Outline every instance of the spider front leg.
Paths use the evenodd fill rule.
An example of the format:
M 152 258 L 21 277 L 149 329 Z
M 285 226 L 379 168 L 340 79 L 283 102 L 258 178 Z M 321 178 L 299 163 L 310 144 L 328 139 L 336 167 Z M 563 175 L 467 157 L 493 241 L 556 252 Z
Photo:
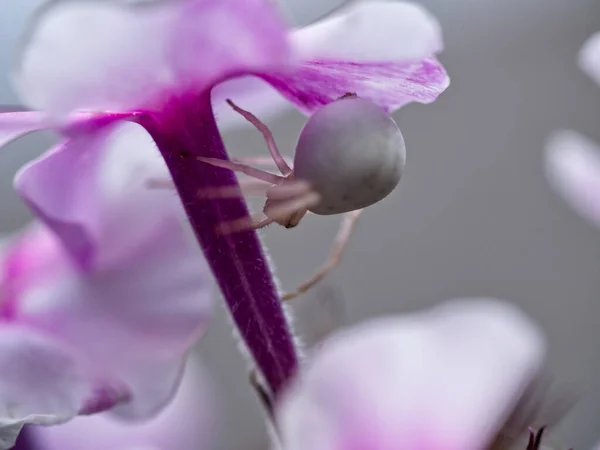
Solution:
M 202 189 L 198 191 L 198 197 L 207 199 L 212 198 L 238 198 L 242 195 L 257 195 L 264 196 L 269 189 L 273 186 L 273 184 L 262 180 L 249 178 L 250 179 L 242 179 L 238 181 L 238 185 L 229 185 L 221 187 L 215 187 Z M 147 179 L 145 185 L 148 189 L 163 190 L 175 190 L 176 188 L 171 178 L 165 177 L 155 177 Z
M 313 287 L 323 279 L 327 274 L 338 266 L 341 260 L 344 251 L 348 243 L 357 221 L 364 209 L 358 209 L 344 214 L 341 224 L 335 239 L 328 258 L 318 271 L 309 279 L 300 285 L 295 291 L 284 294 L 281 298 L 285 301 L 290 300 L 304 293 Z
M 265 140 L 273 161 L 280 171 L 282 175 L 287 176 L 293 172 L 292 168 L 288 164 L 279 151 L 275 141 L 271 132 L 267 125 L 262 122 L 253 114 L 241 108 L 228 98 L 227 103 L 237 112 L 241 115 L 254 126 L 256 127 L 258 131 L 262 134 Z
M 206 157 L 196 157 L 196 159 L 203 162 L 214 166 L 223 168 L 242 173 L 251 177 L 273 184 L 278 184 L 284 180 L 284 177 L 277 175 L 237 162 L 222 159 Z
M 251 156 L 249 157 L 232 157 L 231 161 L 238 163 L 250 165 L 262 166 L 266 166 L 270 168 L 276 167 L 275 161 L 269 156 Z M 287 164 L 291 166 L 291 161 L 294 159 L 290 157 L 282 155 Z

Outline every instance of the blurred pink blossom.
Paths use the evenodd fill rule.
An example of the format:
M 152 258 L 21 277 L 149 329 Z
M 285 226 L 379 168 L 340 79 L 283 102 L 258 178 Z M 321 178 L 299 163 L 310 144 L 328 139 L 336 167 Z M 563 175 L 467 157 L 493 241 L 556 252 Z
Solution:
M 495 300 L 454 300 L 427 311 L 400 316 L 375 319 L 338 333 L 327 339 L 309 360 L 303 373 L 284 394 L 277 409 L 278 425 L 281 432 L 283 450 L 317 449 L 322 450 L 477 450 L 489 447 L 537 375 L 545 352 L 545 343 L 540 329 L 519 310 L 509 304 Z
M 77 258 L 64 244 L 63 235 L 76 236 L 78 230 L 65 228 L 65 222 L 56 222 L 53 229 L 37 222 L 3 245 L 0 263 L 0 448 L 10 448 L 23 423 L 53 424 L 67 421 L 77 415 L 91 414 L 113 408 L 113 412 L 129 419 L 155 414 L 168 402 L 177 386 L 188 351 L 204 330 L 212 314 L 211 277 L 201 252 L 195 244 L 181 206 L 171 200 L 169 193 L 149 191 L 144 185 L 148 177 L 166 173 L 166 167 L 158 155 L 149 154 L 148 137 L 136 123 L 113 126 L 110 137 L 103 137 L 94 145 L 80 146 L 77 139 L 68 140 L 22 170 L 15 180 L 21 191 L 54 198 L 64 217 L 79 219 L 83 230 L 93 238 L 93 246 L 85 258 Z M 56 177 L 57 183 L 45 183 L 44 175 Z M 56 217 L 49 215 L 46 222 L 52 222 Z
M 215 436 L 215 407 L 209 381 L 198 362 L 190 358 L 180 385 L 172 402 L 155 417 L 149 420 L 138 423 L 120 421 L 109 412 L 86 417 L 78 417 L 66 424 L 51 427 L 31 426 L 26 429 L 28 441 L 28 450 L 56 450 L 75 449 L 79 450 L 138 449 L 167 450 L 210 450 Z

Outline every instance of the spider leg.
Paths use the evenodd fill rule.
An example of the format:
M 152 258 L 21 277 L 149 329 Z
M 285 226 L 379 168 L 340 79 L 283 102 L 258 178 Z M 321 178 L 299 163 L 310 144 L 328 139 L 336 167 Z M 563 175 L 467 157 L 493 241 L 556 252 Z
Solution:
M 261 180 L 251 179 L 240 179 L 238 185 L 230 185 L 219 187 L 203 188 L 198 191 L 198 197 L 203 199 L 216 198 L 238 198 L 243 195 L 259 195 L 264 196 L 269 189 L 273 187 L 273 184 Z M 175 183 L 169 178 L 151 178 L 146 181 L 146 186 L 148 189 L 167 190 L 176 190 Z
M 239 187 L 236 185 L 232 185 L 220 187 L 206 188 L 198 191 L 198 197 L 203 199 L 216 198 L 238 198 L 242 195 L 252 195 L 267 196 L 272 199 L 289 199 L 306 193 L 310 191 L 310 187 L 306 182 L 300 181 L 290 180 L 278 185 L 273 185 L 259 180 L 249 179 L 243 179 L 239 181 Z
M 234 171 L 243 173 L 251 177 L 273 184 L 277 184 L 284 180 L 285 178 L 244 164 L 222 159 L 205 157 L 195 157 L 200 161 L 214 166 L 228 169 Z
M 239 185 L 230 185 L 218 187 L 205 188 L 198 190 L 198 197 L 203 199 L 220 198 L 238 198 L 244 195 L 252 195 L 265 196 L 267 191 L 274 185 L 260 180 L 250 179 L 244 179 L 239 181 Z
M 254 115 L 238 106 L 229 99 L 227 99 L 227 103 L 237 112 L 243 116 L 248 121 L 257 128 L 259 132 L 263 135 L 274 162 L 282 174 L 282 175 L 286 176 L 293 172 L 292 170 L 280 153 L 272 134 L 268 127 Z
M 217 234 L 224 235 L 230 234 L 241 231 L 254 230 L 262 228 L 274 222 L 274 220 L 261 214 L 259 215 L 255 215 L 248 217 L 248 216 L 238 219 L 221 223 L 217 228 Z
M 301 180 L 286 180 L 284 183 L 271 187 L 268 192 L 268 198 L 272 200 L 291 200 L 305 194 L 312 192 L 312 189 L 309 183 Z
M 288 217 L 301 213 L 318 203 L 320 196 L 314 192 L 310 191 L 289 200 L 283 200 L 277 204 L 270 207 L 267 216 L 261 215 L 261 218 L 253 217 L 244 217 L 231 221 L 220 223 L 218 232 L 221 234 L 227 234 L 250 229 L 258 229 L 268 225 L 274 222 L 284 221 Z
M 262 166 L 272 167 L 276 165 L 272 157 L 257 156 L 255 157 L 232 157 L 231 161 L 238 163 L 255 165 Z M 290 165 L 289 161 L 293 159 L 287 156 L 283 156 L 284 160 Z
M 338 266 L 341 260 L 344 251 L 349 241 L 351 234 L 355 227 L 357 221 L 364 210 L 360 210 L 352 211 L 345 214 L 335 239 L 328 258 L 318 271 L 309 279 L 300 285 L 295 291 L 284 294 L 281 298 L 285 301 L 290 300 L 304 293 L 321 281 L 327 274 Z
M 171 190 L 175 190 L 176 188 L 174 183 L 172 179 L 168 177 L 155 177 L 147 179 L 145 184 L 148 189 Z

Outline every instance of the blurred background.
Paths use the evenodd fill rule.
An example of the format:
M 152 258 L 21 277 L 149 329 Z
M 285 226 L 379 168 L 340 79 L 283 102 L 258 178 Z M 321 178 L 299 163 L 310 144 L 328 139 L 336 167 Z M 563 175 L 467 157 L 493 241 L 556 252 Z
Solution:
M 370 208 L 361 220 L 340 268 L 320 288 L 294 301 L 298 331 L 309 344 L 326 330 L 372 317 L 423 308 L 449 298 L 483 296 L 503 298 L 515 302 L 543 326 L 550 340 L 549 370 L 557 382 L 575 390 L 578 401 L 555 433 L 560 442 L 586 450 L 600 438 L 600 231 L 580 218 L 549 188 L 543 169 L 543 147 L 548 135 L 558 128 L 573 128 L 600 142 L 600 89 L 576 67 L 577 50 L 591 33 L 600 29 L 600 0 L 419 0 L 441 21 L 447 47 L 441 58 L 452 78 L 452 85 L 433 106 L 410 105 L 394 116 L 405 135 L 409 161 L 400 188 L 384 201 Z M 247 385 L 246 365 L 238 352 L 224 308 L 219 308 L 218 315 L 198 349 L 215 382 L 215 388 L 222 401 L 219 450 L 260 450 L 268 446 L 257 399 Z M 312 273 L 325 257 L 340 218 L 312 216 L 292 231 L 272 226 L 262 234 L 284 287 L 291 289 Z M 11 180 L 16 169 L 48 147 L 53 137 L 37 133 L 10 145 L 0 153 L 0 233 L 13 232 L 30 218 L 28 212 L 12 191 Z M 3 0 L 0 6 L 0 104 L 19 104 L 9 82 L 11 62 L 27 17 L 41 1 Z M 296 25 L 310 23 L 338 5 L 340 0 L 284 0 L 286 12 Z M 268 121 L 283 152 L 292 153 L 304 117 L 291 110 Z M 246 128 L 228 134 L 225 141 L 233 155 L 265 154 L 264 142 L 256 131 Z

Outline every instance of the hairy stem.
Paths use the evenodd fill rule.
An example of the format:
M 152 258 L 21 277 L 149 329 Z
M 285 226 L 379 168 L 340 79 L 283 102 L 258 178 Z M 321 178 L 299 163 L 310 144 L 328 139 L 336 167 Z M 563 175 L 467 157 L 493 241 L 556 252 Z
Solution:
M 160 112 L 145 114 L 139 121 L 153 137 L 168 167 L 189 219 L 207 260 L 211 267 L 235 323 L 258 368 L 267 382 L 272 393 L 276 396 L 284 384 L 295 372 L 298 360 L 293 340 L 269 266 L 257 235 L 252 229 L 223 236 L 216 231 L 221 223 L 248 216 L 248 210 L 243 197 L 228 199 L 212 199 L 200 198 L 198 192 L 203 189 L 237 185 L 236 177 L 230 170 L 216 167 L 196 160 L 197 156 L 227 159 L 227 154 L 212 111 L 209 92 L 202 95 L 186 96 L 170 100 Z

